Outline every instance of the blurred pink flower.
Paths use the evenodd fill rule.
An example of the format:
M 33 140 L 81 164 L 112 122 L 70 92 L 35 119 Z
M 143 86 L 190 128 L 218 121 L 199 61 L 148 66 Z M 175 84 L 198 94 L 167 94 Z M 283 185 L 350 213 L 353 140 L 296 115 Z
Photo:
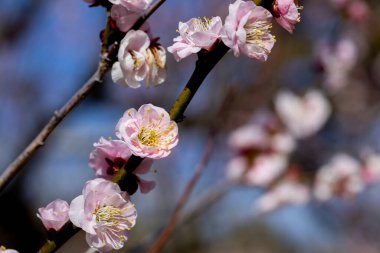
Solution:
M 226 167 L 226 175 L 230 180 L 237 181 L 256 186 L 265 186 L 269 184 L 285 171 L 288 164 L 287 155 L 293 151 L 296 145 L 294 138 L 289 134 L 281 130 L 278 120 L 270 113 L 256 115 L 251 122 L 235 130 L 230 136 L 228 142 L 230 147 L 237 153 L 236 157 L 232 158 Z
M 288 91 L 280 91 L 275 100 L 275 106 L 277 113 L 292 135 L 297 138 L 304 138 L 312 135 L 321 129 L 331 114 L 331 107 L 329 103 L 322 93 L 316 90 L 309 90 L 302 98 Z
M 204 20 L 197 18 L 193 18 L 185 23 L 180 22 L 179 25 L 178 31 L 180 35 L 172 40 L 175 42 L 172 46 L 168 47 L 168 51 L 173 54 L 174 58 L 178 61 L 194 53 L 198 53 L 201 49 L 210 50 L 214 44 L 220 37 L 221 32 L 223 25 L 220 17 L 214 17 L 210 19 L 204 18 Z
M 285 180 L 281 182 L 268 192 L 255 201 L 254 208 L 257 214 L 262 214 L 274 211 L 286 205 L 300 205 L 305 203 L 310 200 L 310 192 L 309 188 L 305 185 L 296 181 L 292 180 Z
M 229 161 L 226 166 L 226 176 L 229 180 L 237 182 L 242 181 L 244 181 L 244 175 L 246 171 L 247 171 L 249 167 L 249 163 L 248 159 L 244 156 L 236 156 Z
M 18 251 L 11 249 L 7 249 L 3 246 L 1 246 L 0 249 L 0 253 L 20 253 Z
M 68 210 L 69 212 L 69 206 L 67 202 L 63 200 L 57 199 L 50 203 L 45 207 L 39 208 L 38 210 L 37 217 L 40 218 L 43 224 L 47 230 L 52 229 L 58 231 L 63 227 L 65 223 L 69 221 Z
M 238 128 L 230 134 L 228 141 L 230 147 L 236 150 L 259 149 L 268 149 L 270 143 L 268 139 L 268 136 L 265 129 L 257 125 L 253 124 L 248 124 Z
M 248 157 L 242 156 L 238 156 L 230 160 L 226 167 L 226 174 L 227 178 L 233 181 L 240 181 L 243 183 L 254 186 L 258 186 L 263 187 L 268 185 L 284 172 L 287 167 L 288 162 L 286 156 L 275 154 L 264 154 L 256 156 L 253 161 L 249 161 Z
M 366 184 L 377 182 L 379 181 L 380 177 L 380 155 L 375 153 L 370 152 L 372 153 L 367 154 L 364 159 L 364 165 L 362 169 L 362 175 L 363 179 Z
M 359 162 L 353 158 L 345 154 L 338 154 L 333 157 L 331 161 L 320 169 L 317 174 L 315 185 L 315 195 L 319 200 L 323 201 L 327 201 L 335 196 L 342 197 L 353 197 L 362 190 L 364 186 L 364 182 L 362 178 L 361 171 L 361 166 Z
M 123 86 L 128 86 L 132 88 L 137 88 L 141 86 L 141 82 L 145 80 L 146 85 L 154 84 L 155 85 L 160 84 L 165 81 L 166 72 L 165 74 L 166 54 L 164 48 L 156 44 L 150 46 L 151 42 L 148 35 L 143 31 L 139 30 L 137 31 L 131 30 L 126 35 L 122 41 L 118 53 L 118 62 L 114 63 L 111 74 L 114 82 Z
M 271 50 L 275 42 L 275 37 L 270 32 L 272 26 L 271 22 L 272 16 L 270 12 L 261 6 L 257 6 L 251 1 L 236 0 L 234 3 L 229 5 L 229 13 L 225 21 L 224 31 L 222 37 L 224 44 L 233 50 L 235 57 L 239 56 L 241 52 L 251 58 L 257 59 L 261 61 L 266 61 Z
M 369 9 L 368 5 L 365 1 L 361 0 L 354 0 L 350 2 L 347 7 L 347 11 L 348 15 L 352 21 L 359 22 L 361 22 L 366 21 L 369 15 Z
M 128 9 L 121 5 L 113 5 L 111 9 L 111 17 L 116 23 L 116 24 L 120 31 L 125 32 L 127 32 L 134 24 L 139 18 L 140 16 L 138 13 L 130 11 Z
M 292 33 L 295 28 L 295 25 L 300 22 L 300 14 L 298 11 L 299 7 L 294 3 L 294 0 L 275 0 L 273 3 L 273 11 L 275 19 L 280 25 L 290 33 Z
M 171 153 L 171 149 L 177 145 L 178 141 L 178 128 L 175 122 L 171 120 L 169 114 L 163 109 L 150 104 L 145 104 L 140 107 L 138 111 L 131 109 L 127 110 L 119 121 L 116 127 L 116 135 L 127 144 L 133 154 L 137 156 L 157 159 L 165 157 Z
M 97 249 L 102 252 L 120 249 L 124 246 L 129 230 L 135 225 L 137 214 L 135 207 L 130 201 L 128 195 L 124 192 L 122 192 L 117 184 L 107 180 L 99 178 L 86 182 L 81 195 L 75 198 L 70 205 L 69 216 L 71 221 L 74 225 L 83 229 L 86 233 L 86 240 L 90 246 Z
M 285 132 L 280 131 L 280 129 L 276 129 L 275 130 L 276 126 L 270 126 L 274 120 L 272 115 L 264 119 L 260 122 L 254 121 L 236 129 L 236 130 L 232 132 L 228 140 L 228 143 L 231 148 L 239 152 L 244 152 L 248 150 L 256 150 L 262 152 L 272 152 L 276 153 L 287 154 L 293 151 L 296 145 L 294 138 L 292 136 Z
M 333 46 L 323 43 L 317 48 L 317 57 L 321 64 L 323 68 L 325 77 L 324 84 L 330 92 L 334 93 L 346 86 L 348 82 L 350 77 L 350 73 L 354 68 L 357 62 L 358 58 L 358 49 L 356 44 L 353 39 L 349 37 L 344 37 L 346 38 L 341 39 Z
M 129 11 L 138 12 L 142 12 L 146 10 L 150 5 L 152 2 L 152 0 L 109 0 L 112 4 L 119 5 L 121 5 L 128 9 Z
M 273 154 L 266 154 L 264 155 L 260 155 L 255 159 L 253 163 L 248 170 L 245 177 L 247 183 L 254 186 L 266 186 L 270 184 L 286 170 L 288 163 L 287 157 L 283 155 Z
M 96 176 L 109 180 L 124 166 L 132 154 L 128 146 L 124 141 L 118 140 L 106 140 L 105 138 L 101 137 L 98 142 L 94 144 L 95 149 L 90 153 L 89 166 L 95 170 Z M 145 159 L 132 173 L 136 175 L 137 183 L 141 192 L 146 193 L 150 192 L 155 186 L 155 182 L 141 179 L 138 175 L 148 173 L 153 162 L 153 159 Z

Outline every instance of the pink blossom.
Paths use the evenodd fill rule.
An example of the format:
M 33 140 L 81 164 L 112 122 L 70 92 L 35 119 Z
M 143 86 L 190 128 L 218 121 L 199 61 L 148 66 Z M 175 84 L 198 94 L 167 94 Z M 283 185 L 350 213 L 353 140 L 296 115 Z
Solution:
M 269 33 L 272 27 L 271 21 L 272 17 L 270 12 L 261 6 L 257 6 L 251 1 L 236 0 L 234 3 L 229 5 L 229 13 L 226 19 L 224 32 L 222 36 L 222 39 L 225 45 L 229 47 L 233 50 L 235 57 L 239 56 L 241 52 L 251 58 L 254 58 L 262 61 L 266 61 L 271 50 L 275 42 L 275 37 Z
M 127 32 L 134 24 L 139 18 L 140 16 L 139 14 L 128 10 L 128 9 L 121 5 L 113 5 L 111 9 L 111 17 L 116 23 L 116 24 L 120 31 L 125 32 Z
M 286 205 L 298 205 L 306 203 L 310 200 L 310 192 L 309 188 L 305 185 L 296 181 L 292 180 L 285 180 L 281 182 L 271 190 L 262 196 L 255 202 L 254 207 L 257 213 L 261 214 L 271 212 L 282 207 Z
M 227 163 L 226 168 L 226 177 L 230 180 L 238 182 L 239 181 L 243 181 L 245 172 L 248 170 L 249 164 L 248 159 L 244 156 L 238 156 L 233 158 Z
M 273 182 L 277 178 L 286 170 L 288 163 L 286 156 L 274 154 L 263 154 L 265 155 L 260 155 L 255 159 L 253 163 L 248 170 L 245 177 L 247 183 L 254 186 L 266 186 Z
M 131 30 L 126 35 L 122 41 L 118 53 L 118 62 L 114 63 L 111 74 L 114 82 L 123 86 L 128 86 L 132 88 L 137 88 L 141 86 L 140 82 L 145 81 L 148 87 L 151 84 L 157 85 L 164 82 L 166 74 L 165 71 L 166 57 L 166 53 L 163 47 L 162 47 L 157 44 L 150 45 L 151 43 L 147 34 L 143 31 L 139 30 L 137 31 Z
M 296 24 L 300 22 L 300 14 L 298 11 L 299 8 L 297 6 L 294 2 L 294 0 L 276 0 L 273 4 L 273 10 L 274 16 L 277 22 L 285 29 L 289 32 L 292 33 L 294 29 Z
M 236 181 L 240 181 L 247 184 L 257 186 L 265 186 L 269 184 L 285 171 L 288 164 L 287 156 L 295 149 L 296 145 L 295 139 L 289 134 L 282 130 L 278 120 L 273 114 L 267 113 L 261 113 L 255 115 L 251 122 L 235 130 L 229 137 L 228 144 L 238 155 L 229 162 L 226 167 L 226 176 L 231 180 Z
M 232 132 L 229 138 L 229 146 L 236 150 L 259 149 L 268 149 L 269 145 L 270 145 L 267 134 L 265 129 L 257 125 L 253 124 L 248 124 L 238 128 Z
M 285 156 L 276 154 L 263 154 L 257 156 L 254 160 L 250 162 L 248 158 L 243 156 L 238 156 L 230 160 L 226 167 L 226 176 L 231 180 L 236 181 L 240 181 L 246 184 L 254 186 L 266 186 L 271 183 L 284 172 L 287 167 L 287 159 Z
M 369 9 L 368 5 L 365 1 L 359 0 L 352 0 L 347 7 L 347 12 L 351 20 L 357 22 L 362 22 L 366 20 L 368 18 L 369 14 Z
M 315 194 L 318 199 L 322 201 L 328 200 L 335 196 L 342 197 L 352 197 L 360 192 L 363 188 L 364 184 L 361 173 L 361 166 L 359 162 L 353 158 L 345 154 L 336 154 L 329 163 L 324 166 L 319 170 L 316 178 L 315 189 Z
M 63 200 L 58 199 L 50 203 L 45 207 L 39 208 L 38 211 L 37 217 L 41 219 L 42 222 L 47 230 L 52 229 L 58 231 L 63 227 L 65 223 L 69 221 L 68 210 L 69 212 L 69 206 L 67 202 Z
M 354 68 L 358 60 L 358 48 L 354 40 L 350 37 L 346 37 L 341 39 L 333 46 L 323 43 L 317 48 L 318 58 L 323 68 L 325 77 L 324 84 L 331 93 L 335 93 L 347 85 L 350 77 L 350 73 Z
M 365 156 L 364 161 L 364 165 L 362 169 L 362 177 L 365 183 L 371 183 L 378 182 L 380 178 L 380 155 L 375 153 L 370 152 L 370 153 Z
M 120 47 L 118 53 L 118 62 L 115 62 L 112 68 L 112 72 L 111 73 L 113 81 L 118 84 L 124 86 L 128 86 L 132 88 L 137 88 L 141 86 L 140 82 L 144 80 L 149 70 L 149 66 L 146 58 L 147 58 L 146 50 L 148 49 L 150 44 L 150 40 L 147 34 L 139 29 L 138 31 L 130 30 L 126 35 L 121 42 Z
M 316 90 L 310 90 L 302 98 L 288 91 L 283 91 L 278 94 L 275 100 L 275 107 L 279 116 L 290 132 L 292 134 L 297 138 L 304 138 L 310 136 L 320 130 L 331 114 L 331 106 L 323 94 Z
M 114 175 L 124 166 L 132 154 L 128 146 L 124 141 L 118 140 L 107 140 L 101 137 L 98 142 L 94 144 L 95 149 L 90 153 L 89 166 L 95 170 L 96 176 L 106 179 L 111 180 Z M 146 174 L 149 170 L 154 160 L 149 159 L 145 159 L 137 168 L 133 173 L 136 177 L 137 183 L 139 188 L 142 193 L 147 193 L 151 191 L 155 186 L 155 182 L 141 179 L 138 175 L 141 174 Z
M 3 246 L 1 246 L 0 249 L 0 253 L 20 253 L 18 251 L 11 249 L 7 249 Z
M 180 22 L 178 29 L 180 36 L 174 38 L 174 42 L 175 42 L 172 46 L 168 47 L 168 51 L 175 57 L 176 61 L 179 61 L 184 58 L 194 53 L 198 53 L 202 49 L 209 50 L 219 38 L 223 27 L 220 17 L 214 17 L 210 19 L 204 18 L 204 20 L 197 18 L 193 18 L 185 23 Z
M 90 246 L 102 252 L 106 252 L 115 249 L 121 249 L 128 238 L 128 232 L 135 224 L 137 216 L 136 209 L 129 199 L 129 197 L 126 193 L 122 192 L 117 184 L 103 179 L 99 178 L 86 182 L 81 195 L 75 198 L 70 205 L 69 216 L 71 221 L 74 225 L 83 229 L 86 233 L 86 240 Z
M 116 5 L 121 5 L 128 9 L 129 11 L 136 12 L 142 12 L 146 10 L 150 5 L 152 2 L 152 0 L 108 0 L 112 3 Z
M 293 151 L 296 145 L 294 138 L 289 134 L 285 132 L 279 131 L 279 129 L 275 129 L 277 126 L 270 126 L 272 120 L 274 120 L 272 115 L 267 118 L 263 120 L 266 122 L 256 122 L 256 120 L 243 126 L 238 128 L 233 132 L 231 134 L 228 140 L 229 146 L 235 150 L 239 152 L 244 152 L 248 150 L 254 150 L 264 152 L 273 152 L 278 153 L 287 154 Z
M 116 135 L 127 144 L 133 154 L 137 156 L 157 159 L 165 157 L 171 153 L 171 149 L 177 145 L 178 141 L 178 128 L 176 123 L 170 119 L 169 114 L 162 108 L 154 106 L 151 104 L 145 104 L 140 107 L 138 111 L 131 109 L 127 110 L 119 121 L 116 127 Z

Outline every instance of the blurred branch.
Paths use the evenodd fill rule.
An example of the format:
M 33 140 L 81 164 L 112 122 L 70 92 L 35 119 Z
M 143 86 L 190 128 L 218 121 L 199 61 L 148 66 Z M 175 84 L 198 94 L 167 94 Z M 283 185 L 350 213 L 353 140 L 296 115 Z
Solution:
M 181 212 L 188 200 L 194 188 L 202 173 L 209 161 L 214 145 L 215 140 L 214 139 L 215 137 L 211 135 L 208 139 L 204 153 L 201 160 L 198 165 L 192 177 L 189 182 L 188 182 L 182 195 L 166 226 L 163 230 L 160 235 L 147 252 L 148 253 L 156 253 L 160 251 L 160 250 L 165 244 L 171 235 L 180 217 Z
M 206 189 L 206 193 L 205 193 L 197 200 L 195 202 L 188 210 L 184 211 L 183 215 L 180 215 L 179 221 L 177 223 L 174 230 L 179 229 L 183 225 L 187 224 L 191 222 L 201 214 L 222 198 L 225 194 L 235 186 L 239 184 L 228 180 L 227 180 L 222 182 L 221 182 L 214 186 Z M 155 238 L 159 236 L 161 231 L 163 231 L 164 227 L 160 227 L 160 228 L 151 233 L 147 236 L 142 239 L 138 244 L 138 245 L 128 249 L 128 252 L 132 253 L 136 253 L 148 250 L 147 249 L 146 245 L 151 245 Z
M 74 95 L 65 105 L 58 110 L 55 111 L 53 116 L 50 120 L 40 132 L 24 150 L 5 170 L 0 177 L 0 192 L 4 189 L 30 159 L 39 148 L 44 145 L 45 141 L 54 130 L 69 113 L 79 104 L 84 100 L 97 85 L 102 84 L 106 73 L 111 69 L 112 65 L 115 61 L 119 46 L 118 42 L 115 42 L 108 51 L 107 40 L 108 40 L 107 36 L 103 36 L 101 55 L 97 70 L 92 76 Z M 138 29 L 161 5 L 167 0 L 158 0 L 145 14 L 139 18 L 131 29 Z M 109 30 L 109 25 L 107 21 L 105 33 Z
M 226 193 L 234 187 L 238 185 L 238 182 L 233 182 L 229 180 L 228 180 L 221 182 L 215 186 L 211 189 L 208 189 L 206 193 L 200 197 L 198 201 L 194 204 L 194 206 L 184 213 L 179 223 L 179 225 L 187 224 L 188 223 L 192 221 L 202 213 L 204 212 L 223 197 Z

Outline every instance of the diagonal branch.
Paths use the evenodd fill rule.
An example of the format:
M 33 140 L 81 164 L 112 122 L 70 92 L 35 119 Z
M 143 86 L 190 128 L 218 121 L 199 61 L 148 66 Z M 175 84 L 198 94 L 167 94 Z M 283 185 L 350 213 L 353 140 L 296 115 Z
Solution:
M 5 169 L 0 178 L 0 192 L 4 189 L 30 159 L 39 148 L 42 147 L 47 139 L 54 130 L 71 111 L 85 99 L 96 86 L 103 83 L 105 75 L 111 68 L 113 63 L 115 62 L 118 49 L 118 43 L 115 43 L 108 52 L 107 43 L 103 41 L 103 45 L 101 51 L 101 58 L 96 71 L 92 76 L 70 99 L 67 103 L 58 110 L 55 111 L 53 116 L 41 131 L 13 162 Z M 161 5 L 167 0 L 157 0 L 157 2 L 142 16 L 137 20 L 132 29 L 138 29 Z M 109 27 L 107 22 L 106 32 Z M 106 41 L 109 38 L 105 38 Z
M 199 179 L 203 171 L 208 163 L 209 162 L 214 145 L 215 139 L 214 141 L 215 136 L 210 136 L 207 141 L 206 147 L 203 156 L 194 173 L 190 180 L 187 184 L 185 189 L 176 207 L 171 216 L 169 221 L 164 229 L 158 238 L 147 252 L 148 253 L 155 253 L 159 252 L 162 247 L 163 247 L 169 238 L 172 234 L 180 218 L 181 213 L 190 196 L 195 185 Z

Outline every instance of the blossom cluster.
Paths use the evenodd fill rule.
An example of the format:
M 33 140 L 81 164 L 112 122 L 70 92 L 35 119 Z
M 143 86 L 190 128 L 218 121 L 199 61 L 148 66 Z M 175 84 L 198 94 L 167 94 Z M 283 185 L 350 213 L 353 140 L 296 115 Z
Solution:
M 297 164 L 290 163 L 288 158 L 296 148 L 297 140 L 309 137 L 321 129 L 328 119 L 331 113 L 331 106 L 322 93 L 316 90 L 309 90 L 301 98 L 288 91 L 280 91 L 274 102 L 276 114 L 266 112 L 254 116 L 252 121 L 230 133 L 229 144 L 235 154 L 226 167 L 226 176 L 231 180 L 252 186 L 265 188 L 266 192 L 255 202 L 254 206 L 256 213 L 265 213 L 273 211 L 285 205 L 294 204 L 302 204 L 314 199 L 323 202 L 336 198 L 353 198 L 364 190 L 366 186 L 380 180 L 380 155 L 373 152 L 364 152 L 361 162 L 346 154 L 340 153 L 333 156 L 327 163 L 311 174 Z
M 271 189 L 255 203 L 255 210 L 260 213 L 272 211 L 283 205 L 292 203 L 297 204 L 304 203 L 310 199 L 311 193 L 309 187 L 301 181 L 302 175 L 297 167 L 289 165 L 289 157 L 297 146 L 297 140 L 307 138 L 319 131 L 324 125 L 328 119 L 331 113 L 331 107 L 328 101 L 320 91 L 316 90 L 309 90 L 302 96 L 298 96 L 288 91 L 280 91 L 275 98 L 274 105 L 275 113 L 266 112 L 254 116 L 252 121 L 236 130 L 230 135 L 229 144 L 235 154 L 226 167 L 226 174 L 229 179 L 253 186 Z
M 366 185 L 376 182 L 380 179 L 380 155 L 372 152 L 367 152 L 363 157 L 363 161 L 361 162 L 347 154 L 342 153 L 334 155 L 331 160 L 318 171 L 314 187 L 315 197 L 321 201 L 326 201 L 334 197 L 352 198 L 364 190 Z
M 202 19 L 198 18 L 193 18 L 184 23 L 180 22 L 178 28 L 179 36 L 174 39 L 174 44 L 168 48 L 169 52 L 173 53 L 175 59 L 178 61 L 194 53 L 198 53 L 202 50 L 209 51 L 218 41 L 222 40 L 225 45 L 232 49 L 233 53 L 237 58 L 241 53 L 253 58 L 262 61 L 266 61 L 275 43 L 275 37 L 271 33 L 272 24 L 271 21 L 274 15 L 276 21 L 284 28 L 292 34 L 296 24 L 300 21 L 299 8 L 293 0 L 278 0 L 274 1 L 271 9 L 269 10 L 257 5 L 252 1 L 247 1 L 237 0 L 229 6 L 229 13 L 225 20 L 224 26 L 220 17 L 206 18 Z
M 90 153 L 89 164 L 98 178 L 86 182 L 80 195 L 73 199 L 69 205 L 65 200 L 57 199 L 46 206 L 38 209 L 37 217 L 41 220 L 46 229 L 58 231 L 71 223 L 85 231 L 88 244 L 99 251 L 104 252 L 121 249 L 128 238 L 128 233 L 136 225 L 137 211 L 130 198 L 139 188 L 142 193 L 149 193 L 155 186 L 156 182 L 142 179 L 141 175 L 148 173 L 154 159 L 166 158 L 178 143 L 178 127 L 165 110 L 151 104 L 146 104 L 137 109 L 128 109 L 117 123 L 115 129 L 116 139 L 102 137 L 94 145 L 94 150 Z M 275 0 L 270 10 L 256 5 L 251 1 L 237 0 L 229 6 L 229 12 L 224 25 L 220 17 L 206 18 L 194 18 L 184 23 L 179 23 L 179 36 L 174 39 L 175 44 L 168 48 L 177 61 L 200 51 L 210 51 L 219 41 L 231 48 L 236 57 L 242 54 L 265 62 L 275 42 L 275 37 L 270 33 L 272 26 L 271 21 L 274 16 L 278 23 L 291 33 L 299 19 L 298 7 L 293 0 Z M 120 42 L 117 60 L 112 67 L 111 75 L 114 82 L 120 85 L 139 88 L 143 82 L 148 86 L 164 83 L 166 76 L 166 50 L 158 43 L 158 39 L 151 38 L 148 24 L 144 24 L 139 30 L 132 30 L 133 25 L 150 6 L 153 0 L 108 0 L 112 5 L 110 19 L 111 29 L 118 29 L 114 32 L 125 36 Z M 295 147 L 295 141 L 290 133 L 279 129 L 280 124 L 278 118 L 264 116 L 256 126 L 250 126 L 241 129 L 230 138 L 230 145 L 239 151 L 240 156 L 232 162 L 241 166 L 240 171 L 235 168 L 229 172 L 236 179 L 246 176 L 246 183 L 265 186 L 269 184 L 286 169 L 287 156 Z M 122 187 L 111 181 L 121 170 L 129 185 Z M 128 161 L 134 156 L 144 159 L 135 169 L 128 166 Z M 311 122 L 305 126 L 314 130 L 320 126 L 317 122 Z M 95 0 L 84 0 L 93 5 L 100 4 Z M 283 117 L 296 117 L 298 116 L 284 113 Z M 301 100 L 296 106 L 305 106 Z M 301 110 L 299 117 L 303 117 L 305 112 Z M 253 157 L 247 159 L 247 153 Z
M 137 217 L 137 211 L 130 199 L 131 195 L 139 188 L 142 193 L 147 193 L 155 187 L 155 182 L 141 179 L 138 175 L 149 173 L 153 160 L 168 156 L 178 142 L 178 129 L 176 123 L 170 119 L 169 114 L 163 109 L 150 104 L 142 105 L 139 110 L 131 109 L 127 110 L 116 126 L 115 131 L 118 138 L 114 140 L 101 137 L 99 141 L 94 144 L 94 150 L 90 153 L 89 164 L 99 178 L 86 182 L 81 195 L 72 200 L 70 205 L 64 200 L 57 199 L 46 206 L 38 209 L 37 217 L 41 220 L 46 229 L 58 231 L 70 221 L 76 226 L 82 228 L 86 233 L 86 240 L 90 246 L 102 252 L 121 249 L 128 238 L 129 230 L 134 227 Z M 121 169 L 126 169 L 126 177 L 129 177 L 127 191 L 122 191 L 118 184 L 110 181 Z M 139 156 L 145 158 L 137 168 L 126 168 L 127 162 L 132 155 Z

